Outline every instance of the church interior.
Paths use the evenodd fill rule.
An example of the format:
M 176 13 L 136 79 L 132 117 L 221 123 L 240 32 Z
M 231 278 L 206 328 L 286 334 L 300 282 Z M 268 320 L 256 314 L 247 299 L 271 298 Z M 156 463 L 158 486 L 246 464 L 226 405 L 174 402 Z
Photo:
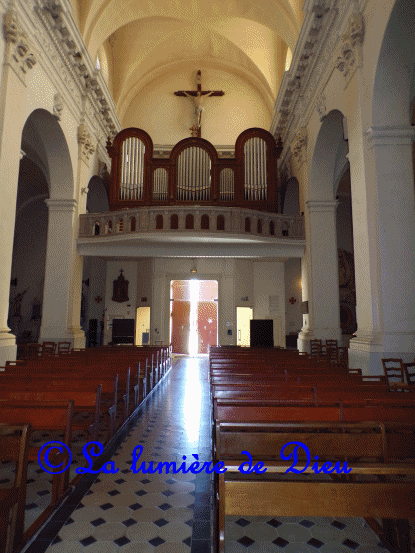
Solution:
M 197 553 L 415 552 L 414 418 L 415 364 L 415 37 L 415 3 L 407 0 L 153 0 L 0 0 L 2 15 L 0 93 L 0 383 L 0 553 L 136 552 Z M 282 445 L 305 441 L 323 463 L 348 462 L 357 472 L 353 475 L 312 471 L 289 478 Z M 207 470 L 172 473 L 133 471 L 134 463 L 183 462 L 225 463 L 227 474 Z M 267 465 L 269 475 L 241 475 L 236 468 L 244 461 L 239 446 Z M 103 472 L 77 472 L 89 451 Z

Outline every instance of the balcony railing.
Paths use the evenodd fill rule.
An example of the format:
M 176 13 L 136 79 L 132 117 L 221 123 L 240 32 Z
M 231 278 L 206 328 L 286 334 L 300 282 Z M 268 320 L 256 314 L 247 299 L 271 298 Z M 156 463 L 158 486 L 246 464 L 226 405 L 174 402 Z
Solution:
M 185 206 L 147 207 L 108 212 L 80 215 L 79 238 L 94 238 L 151 233 L 207 233 L 217 237 L 221 235 L 255 236 L 280 240 L 305 240 L 304 220 L 302 215 L 293 216 L 274 214 L 247 209 L 230 207 L 198 206 Z

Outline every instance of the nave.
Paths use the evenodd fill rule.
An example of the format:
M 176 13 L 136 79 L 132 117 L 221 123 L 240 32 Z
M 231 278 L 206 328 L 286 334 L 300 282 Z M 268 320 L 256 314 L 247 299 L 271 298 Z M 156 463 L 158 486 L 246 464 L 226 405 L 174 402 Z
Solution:
M 210 477 L 204 473 L 197 475 L 187 474 L 149 475 L 133 474 L 127 467 L 131 467 L 133 449 L 140 444 L 144 445 L 140 461 L 175 461 L 179 464 L 185 454 L 188 461 L 193 453 L 198 453 L 200 461 L 211 460 L 211 407 L 208 377 L 208 358 L 175 358 L 172 369 L 147 398 L 138 422 L 112 458 L 114 465 L 122 474 L 100 474 L 84 497 L 73 498 L 59 510 L 34 541 L 25 549 L 25 553 L 126 552 L 208 553 L 213 550 L 213 487 Z M 290 553 L 332 553 L 345 552 L 372 553 L 386 551 L 378 542 L 377 538 L 360 518 L 319 518 L 279 517 L 228 517 L 226 523 L 226 553 L 259 552 L 263 553 L 283 551 Z

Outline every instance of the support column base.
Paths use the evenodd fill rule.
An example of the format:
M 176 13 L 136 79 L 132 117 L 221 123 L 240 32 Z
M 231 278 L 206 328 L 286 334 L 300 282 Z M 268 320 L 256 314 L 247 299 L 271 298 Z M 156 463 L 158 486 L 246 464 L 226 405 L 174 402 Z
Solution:
M 10 329 L 4 329 L 0 331 L 0 366 L 4 367 L 7 361 L 12 361 L 16 360 L 17 349 L 16 340 L 15 336 L 10 333 Z
M 79 327 L 73 327 L 66 330 L 66 332 L 59 332 L 59 333 L 51 331 L 49 329 L 44 332 L 42 330 L 39 339 L 39 343 L 48 342 L 53 342 L 57 343 L 62 342 L 71 342 L 72 348 L 77 348 L 84 349 L 86 341 L 84 331 Z
M 309 329 L 302 329 L 299 334 L 298 337 L 297 344 L 297 348 L 299 352 L 303 352 L 310 353 L 311 349 L 310 348 L 310 340 L 315 338 L 314 337 L 312 333 Z
M 350 368 L 361 368 L 364 375 L 378 375 L 383 374 L 382 359 L 387 358 L 397 358 L 401 359 L 405 362 L 413 362 L 415 355 L 415 335 L 409 334 L 384 334 L 357 335 L 350 341 L 348 353 Z

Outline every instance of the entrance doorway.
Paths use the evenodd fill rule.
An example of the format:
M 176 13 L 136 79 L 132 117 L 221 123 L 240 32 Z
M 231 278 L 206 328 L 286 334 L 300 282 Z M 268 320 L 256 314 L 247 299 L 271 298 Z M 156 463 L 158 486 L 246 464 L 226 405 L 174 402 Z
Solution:
M 253 309 L 249 307 L 237 307 L 237 345 L 241 346 L 250 347 L 250 322 L 253 318 Z
M 216 346 L 218 342 L 217 306 L 218 298 L 218 282 L 214 280 L 172 280 L 171 285 L 171 341 L 173 353 L 178 353 L 192 355 L 208 353 L 208 345 Z
M 135 345 L 137 346 L 150 345 L 150 307 L 143 306 L 138 308 L 136 312 L 136 330 Z

